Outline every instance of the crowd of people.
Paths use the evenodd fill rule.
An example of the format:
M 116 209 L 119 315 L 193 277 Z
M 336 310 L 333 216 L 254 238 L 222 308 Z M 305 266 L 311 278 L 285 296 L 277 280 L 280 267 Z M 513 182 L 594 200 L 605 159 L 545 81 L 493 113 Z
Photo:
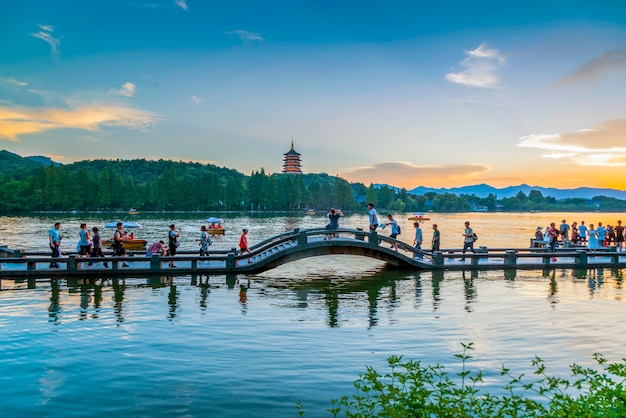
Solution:
M 624 251 L 625 245 L 625 240 L 624 227 L 621 220 L 618 220 L 616 225 L 603 225 L 603 221 L 596 224 L 591 223 L 587 226 L 584 221 L 579 222 L 573 222 L 570 226 L 564 218 L 559 226 L 552 222 L 544 229 L 540 226 L 537 227 L 535 234 L 535 240 L 542 240 L 548 243 L 553 252 L 559 243 L 566 245 L 570 244 L 587 246 L 590 249 L 598 249 L 615 246 L 618 252 Z
M 584 245 L 591 249 L 599 249 L 615 245 L 618 251 L 624 251 L 625 236 L 622 221 L 618 220 L 616 225 L 608 225 L 604 226 L 602 222 L 586 225 L 584 221 L 568 224 L 564 218 L 558 228 L 554 221 L 545 228 L 538 226 L 535 232 L 535 241 L 544 241 L 553 252 L 559 244 L 566 245 Z M 78 233 L 79 240 L 77 245 L 78 255 L 85 257 L 104 257 L 102 246 L 103 241 L 98 228 L 94 226 L 90 232 L 86 223 L 81 223 Z M 176 256 L 182 229 L 170 224 L 166 244 L 164 240 L 156 241 L 149 246 L 146 252 L 147 258 L 155 255 Z M 388 214 L 386 222 L 380 222 L 373 203 L 368 203 L 369 231 L 375 231 L 379 228 L 390 227 L 390 248 L 397 251 L 398 247 L 396 240 L 401 233 L 401 227 L 392 214 Z M 123 242 L 134 239 L 134 233 L 126 233 L 123 222 L 118 222 L 111 243 L 114 257 L 123 257 L 127 255 Z M 49 245 L 52 252 L 51 268 L 59 268 L 56 259 L 62 256 L 61 243 L 63 237 L 60 233 L 61 223 L 56 222 L 49 232 Z M 465 255 L 467 251 L 475 252 L 474 244 L 478 236 L 470 226 L 470 221 L 465 221 L 462 236 L 462 254 Z M 335 231 L 339 229 L 339 221 L 343 214 L 339 209 L 331 208 L 327 215 L 329 222 L 325 227 L 329 232 L 325 234 L 324 239 L 334 239 L 337 235 Z M 200 230 L 200 237 L 196 240 L 199 244 L 199 257 L 209 257 L 208 249 L 212 242 L 209 236 L 209 227 L 203 225 Z M 424 242 L 424 234 L 417 220 L 413 225 L 415 229 L 413 243 L 416 258 L 421 258 Z M 437 224 L 433 224 L 430 251 L 440 251 L 441 235 Z M 239 246 L 239 254 L 250 254 L 247 235 L 249 230 L 245 227 L 240 235 Z M 169 267 L 175 268 L 174 260 L 169 260 Z M 127 263 L 123 263 L 122 267 L 128 267 Z M 249 257 L 248 264 L 253 261 Z M 458 260 L 465 261 L 464 257 Z M 109 265 L 105 262 L 105 268 Z

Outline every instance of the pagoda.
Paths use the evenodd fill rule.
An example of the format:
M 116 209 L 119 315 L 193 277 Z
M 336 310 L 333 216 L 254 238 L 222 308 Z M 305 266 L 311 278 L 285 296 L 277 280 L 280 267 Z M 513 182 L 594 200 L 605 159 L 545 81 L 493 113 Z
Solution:
M 293 141 L 292 139 L 290 151 L 284 154 L 283 167 L 283 174 L 302 174 L 301 165 L 300 154 L 295 151 Z

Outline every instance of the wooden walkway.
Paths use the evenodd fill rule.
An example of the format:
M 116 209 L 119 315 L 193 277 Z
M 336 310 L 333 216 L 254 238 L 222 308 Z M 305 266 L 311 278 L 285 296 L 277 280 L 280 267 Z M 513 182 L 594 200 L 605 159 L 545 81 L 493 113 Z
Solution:
M 376 258 L 396 267 L 421 270 L 524 269 L 626 267 L 626 252 L 616 252 L 614 247 L 595 251 L 585 249 L 559 249 L 553 254 L 546 248 L 531 248 L 511 249 L 478 247 L 475 253 L 461 254 L 461 249 L 447 249 L 436 252 L 415 250 L 412 246 L 379 234 L 358 229 L 339 229 L 331 240 L 326 229 L 297 229 L 270 238 L 251 247 L 251 254 L 237 254 L 236 249 L 211 251 L 210 257 L 202 257 L 187 252 L 173 257 L 146 257 L 144 252 L 138 252 L 129 257 L 84 258 L 74 254 L 54 260 L 59 264 L 58 268 L 50 268 L 51 258 L 44 253 L 26 253 L 11 250 L 5 247 L 0 248 L 0 279 L 32 278 L 126 276 L 205 274 L 210 275 L 259 273 L 298 259 L 323 255 L 344 254 Z M 176 268 L 168 267 L 170 259 L 174 261 Z M 391 244 L 397 244 L 398 250 L 391 249 Z M 103 261 L 107 262 L 109 267 L 105 267 Z

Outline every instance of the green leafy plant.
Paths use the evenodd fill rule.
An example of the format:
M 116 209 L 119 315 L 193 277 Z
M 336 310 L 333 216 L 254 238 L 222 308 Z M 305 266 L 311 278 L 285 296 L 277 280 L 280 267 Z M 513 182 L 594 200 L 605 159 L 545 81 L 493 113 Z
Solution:
M 450 375 L 441 364 L 424 366 L 418 360 L 403 361 L 402 356 L 391 356 L 387 359 L 390 371 L 382 375 L 370 367 L 354 382 L 355 394 L 332 400 L 332 407 L 327 411 L 336 417 L 391 417 L 395 418 L 420 417 L 581 417 L 615 418 L 626 416 L 626 359 L 621 363 L 610 364 L 601 354 L 593 354 L 601 370 L 587 368 L 574 364 L 570 367 L 572 375 L 570 380 L 548 375 L 544 361 L 537 356 L 532 362 L 535 371 L 533 380 L 526 379 L 524 375 L 514 376 L 508 368 L 502 367 L 501 375 L 510 379 L 499 395 L 482 392 L 479 387 L 483 380 L 483 373 L 469 370 L 468 365 L 472 357 L 469 352 L 474 349 L 473 343 L 462 344 L 463 351 L 455 356 L 462 361 L 461 371 Z M 303 406 L 298 402 L 298 416 L 305 416 Z

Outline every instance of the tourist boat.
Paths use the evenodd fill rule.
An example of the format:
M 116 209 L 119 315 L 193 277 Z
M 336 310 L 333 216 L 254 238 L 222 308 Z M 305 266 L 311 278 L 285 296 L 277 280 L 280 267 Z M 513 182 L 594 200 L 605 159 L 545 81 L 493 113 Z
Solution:
M 138 212 L 135 208 L 130 208 L 128 212 L 129 215 L 137 215 L 139 214 L 139 210 Z
M 307 215 L 315 215 L 316 213 L 316 211 L 312 209 L 308 209 L 306 212 Z
M 413 213 L 412 215 L 408 217 L 408 220 L 419 221 L 423 221 L 430 220 L 430 218 L 426 217 L 425 217 L 423 213 Z
M 210 217 L 206 219 L 205 218 L 205 222 L 212 224 L 207 228 L 207 232 L 210 234 L 217 235 L 225 234 L 225 228 L 221 225 L 223 222 L 222 218 Z
M 122 244 L 125 249 L 135 251 L 145 250 L 147 244 L 147 240 L 143 239 L 134 239 L 130 240 L 126 240 L 122 241 Z M 143 226 L 136 222 L 123 222 L 123 229 L 139 229 Z M 113 239 L 106 239 L 102 241 L 103 247 L 107 247 L 111 248 L 113 243 Z M 117 221 L 113 221 L 105 224 L 105 228 L 113 229 L 117 228 Z

